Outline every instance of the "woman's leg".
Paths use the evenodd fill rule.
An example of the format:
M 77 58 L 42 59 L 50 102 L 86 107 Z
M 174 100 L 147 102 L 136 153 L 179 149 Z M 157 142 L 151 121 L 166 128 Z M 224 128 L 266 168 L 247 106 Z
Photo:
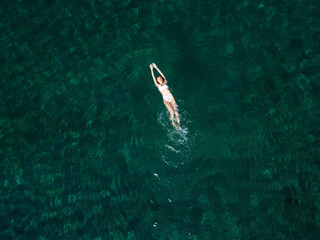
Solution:
M 170 104 L 171 103 L 175 112 L 176 110 L 177 112 L 177 105 L 175 100 L 173 96 L 172 97 Z
M 177 109 L 177 105 L 175 100 L 174 97 L 172 97 L 171 102 L 172 105 L 174 110 L 174 113 L 176 117 L 176 119 L 180 127 L 180 120 L 179 115 Z
M 172 103 L 170 103 L 165 100 L 163 100 L 164 103 L 168 110 L 170 114 L 170 120 L 172 121 L 172 125 L 175 126 L 177 125 L 174 123 L 174 109 L 171 104 Z

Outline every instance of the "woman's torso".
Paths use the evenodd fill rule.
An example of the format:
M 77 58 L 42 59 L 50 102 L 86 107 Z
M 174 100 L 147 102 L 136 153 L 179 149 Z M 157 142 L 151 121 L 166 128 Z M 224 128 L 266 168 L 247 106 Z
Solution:
M 159 87 L 158 88 L 158 89 L 162 95 L 163 96 L 170 94 L 170 91 L 167 85 L 168 84 L 165 84 Z

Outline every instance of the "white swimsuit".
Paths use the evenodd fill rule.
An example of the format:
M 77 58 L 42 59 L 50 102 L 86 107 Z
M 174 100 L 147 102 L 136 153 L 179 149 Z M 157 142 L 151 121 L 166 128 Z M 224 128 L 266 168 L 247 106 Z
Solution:
M 171 101 L 173 97 L 171 93 L 168 94 L 164 96 L 163 97 L 164 100 L 168 102 L 172 102 Z
M 167 84 L 162 85 L 161 87 L 161 84 L 158 88 L 160 92 L 165 89 L 169 89 L 168 88 Z
M 173 97 L 171 93 L 168 94 L 163 96 L 163 99 L 168 102 L 172 102 L 171 101 Z M 168 88 L 167 84 L 165 84 L 163 85 L 158 87 L 159 91 L 162 92 L 162 90 L 167 89 L 168 89 Z

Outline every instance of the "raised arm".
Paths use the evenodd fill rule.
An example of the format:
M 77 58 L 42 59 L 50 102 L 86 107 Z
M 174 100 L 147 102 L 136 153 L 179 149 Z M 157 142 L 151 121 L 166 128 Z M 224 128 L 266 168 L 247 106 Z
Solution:
M 152 64 L 148 65 L 150 66 L 151 74 L 153 79 L 156 86 L 158 87 L 159 84 L 158 84 L 154 75 L 153 69 L 153 65 Z
M 164 75 L 161 71 L 156 65 L 155 63 L 152 63 L 152 65 L 155 69 L 156 67 L 156 69 L 160 74 L 163 78 L 166 84 L 167 82 L 166 77 Z

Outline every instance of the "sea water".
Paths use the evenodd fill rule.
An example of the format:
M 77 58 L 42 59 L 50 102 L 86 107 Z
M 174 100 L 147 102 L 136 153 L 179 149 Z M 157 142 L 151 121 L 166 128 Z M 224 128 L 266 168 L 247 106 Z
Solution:
M 129 0 L 107 1 L 3 1 L 0 7 L 1 16 L 0 132 L 0 239 L 198 239 L 319 239 L 319 149 L 320 37 L 319 4 L 316 0 L 272 1 L 195 1 L 145 1 Z M 156 63 L 167 78 L 170 89 L 178 104 L 182 130 L 173 128 L 161 95 L 153 83 L 149 67 L 152 62 Z

